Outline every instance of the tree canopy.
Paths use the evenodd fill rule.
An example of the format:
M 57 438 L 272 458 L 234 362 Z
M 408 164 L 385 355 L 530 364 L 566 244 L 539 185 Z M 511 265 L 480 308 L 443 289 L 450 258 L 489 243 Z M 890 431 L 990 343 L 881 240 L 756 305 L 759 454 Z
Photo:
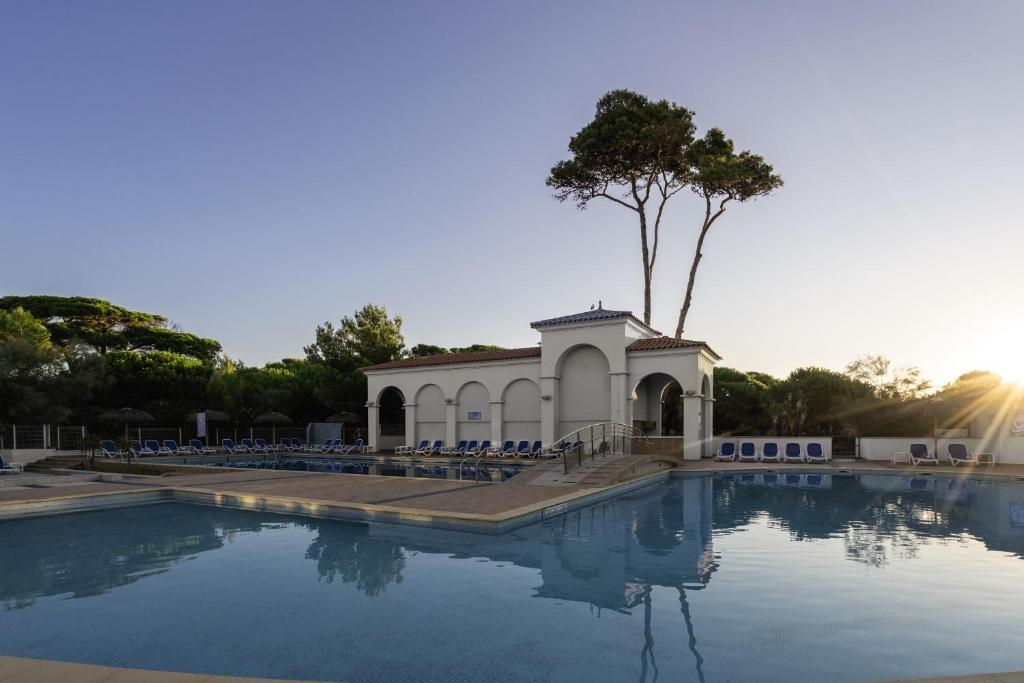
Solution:
M 609 92 L 597 101 L 594 119 L 571 138 L 568 146 L 572 158 L 555 163 L 545 184 L 555 189 L 555 197 L 560 201 L 573 200 L 579 209 L 585 209 L 593 199 L 600 198 L 620 205 L 636 213 L 639 226 L 644 279 L 644 323 L 651 323 L 651 285 L 658 252 L 661 223 L 667 201 L 685 186 L 686 151 L 693 139 L 695 129 L 691 111 L 667 100 L 653 101 L 633 91 L 622 89 Z
M 24 309 L 43 322 L 54 342 L 60 344 L 77 343 L 86 344 L 102 355 L 112 351 L 160 351 L 189 356 L 209 363 L 222 350 L 219 342 L 174 329 L 165 317 L 156 314 L 133 311 L 101 299 L 82 297 L 36 296 L 9 296 L 0 298 L 0 310 Z

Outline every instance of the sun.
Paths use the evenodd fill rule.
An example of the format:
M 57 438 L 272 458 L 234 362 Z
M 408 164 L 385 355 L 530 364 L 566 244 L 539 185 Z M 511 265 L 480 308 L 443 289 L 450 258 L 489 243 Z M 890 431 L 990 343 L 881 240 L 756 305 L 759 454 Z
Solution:
M 978 366 L 1000 375 L 1003 381 L 1024 386 L 1024 322 L 1015 321 L 993 330 L 983 337 L 977 340 L 978 353 L 977 362 Z

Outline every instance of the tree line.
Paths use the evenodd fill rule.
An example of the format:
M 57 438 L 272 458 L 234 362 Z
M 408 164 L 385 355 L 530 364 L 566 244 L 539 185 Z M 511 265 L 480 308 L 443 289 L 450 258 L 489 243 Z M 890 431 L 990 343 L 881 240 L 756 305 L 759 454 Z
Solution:
M 219 342 L 184 331 L 160 315 L 130 310 L 107 301 L 86 297 L 12 296 L 0 298 L 0 423 L 84 424 L 103 432 L 124 423 L 124 407 L 159 425 L 187 424 L 197 410 L 216 411 L 221 421 L 239 424 L 324 421 L 329 420 L 365 425 L 366 379 L 360 368 L 405 357 L 501 349 L 487 344 L 448 348 L 424 343 L 406 347 L 400 316 L 390 316 L 384 306 L 368 304 L 336 323 L 326 322 L 314 329 L 301 357 L 286 358 L 257 367 L 227 357 Z M 799 368 L 784 378 L 725 367 L 715 368 L 715 431 L 722 434 L 910 436 L 928 434 L 937 420 L 947 427 L 964 426 L 978 406 L 997 405 L 1007 388 L 994 373 L 970 371 L 945 387 L 933 389 L 916 368 L 896 368 L 882 355 L 856 358 L 842 372 L 816 367 Z M 667 413 L 680 413 L 682 397 L 678 392 L 665 395 Z M 382 421 L 400 422 L 401 406 L 393 406 L 395 415 L 382 415 Z

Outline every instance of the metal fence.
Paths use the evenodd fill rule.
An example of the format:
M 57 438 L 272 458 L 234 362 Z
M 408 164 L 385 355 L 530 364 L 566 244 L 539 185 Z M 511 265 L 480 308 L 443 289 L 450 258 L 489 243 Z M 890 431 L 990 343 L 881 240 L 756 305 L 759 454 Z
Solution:
M 118 430 L 90 431 L 87 427 L 79 425 L 52 425 L 46 424 L 28 425 L 18 424 L 14 425 L 0 425 L 0 450 L 52 449 L 67 451 L 81 451 L 86 437 L 90 435 L 102 438 L 115 438 L 124 437 L 142 442 L 151 438 L 161 442 L 166 439 L 173 439 L 184 445 L 189 439 L 197 437 L 195 425 L 176 427 L 127 427 Z M 240 426 L 208 426 L 208 443 L 219 445 L 223 439 L 262 438 L 271 443 L 278 443 L 281 438 L 296 438 L 306 441 L 306 426 L 279 427 L 262 425 L 256 426 Z

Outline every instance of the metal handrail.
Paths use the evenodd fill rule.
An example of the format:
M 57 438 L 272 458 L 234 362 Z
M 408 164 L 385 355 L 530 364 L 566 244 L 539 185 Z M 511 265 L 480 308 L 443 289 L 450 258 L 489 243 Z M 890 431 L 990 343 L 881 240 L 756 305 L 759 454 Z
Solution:
M 580 467 L 586 454 L 591 460 L 598 454 L 604 455 L 611 454 L 628 453 L 632 451 L 632 443 L 637 440 L 646 446 L 651 446 L 650 439 L 640 430 L 630 425 L 612 422 L 590 424 L 556 440 L 555 444 L 574 444 L 563 453 L 563 471 L 566 475 L 570 470 L 570 453 L 576 451 L 575 466 Z

